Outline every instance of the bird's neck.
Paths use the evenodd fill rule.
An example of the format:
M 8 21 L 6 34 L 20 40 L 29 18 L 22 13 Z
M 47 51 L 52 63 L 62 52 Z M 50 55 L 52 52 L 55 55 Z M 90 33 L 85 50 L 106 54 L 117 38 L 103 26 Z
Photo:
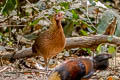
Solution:
M 56 27 L 60 29 L 62 29 L 61 20 L 57 20 L 59 21 L 56 21 L 56 25 L 58 25 Z
M 61 23 L 61 20 L 58 20 L 52 19 L 51 23 L 52 21 L 52 23 L 50 27 L 50 31 L 51 31 L 54 32 L 52 31 L 62 30 L 63 31 Z

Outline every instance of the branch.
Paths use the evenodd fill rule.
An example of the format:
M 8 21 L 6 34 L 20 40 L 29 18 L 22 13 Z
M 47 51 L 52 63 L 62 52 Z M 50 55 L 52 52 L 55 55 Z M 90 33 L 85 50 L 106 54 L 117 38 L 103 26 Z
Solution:
M 112 41 L 108 41 L 109 36 L 105 35 L 96 35 L 92 36 L 88 36 L 76 37 L 66 38 L 66 44 L 65 48 L 67 49 L 76 48 L 97 48 L 93 46 L 96 46 L 102 43 L 106 43 L 115 44 L 119 46 L 120 46 L 120 38 L 118 37 L 113 37 Z M 18 51 L 15 53 L 13 59 L 25 58 L 26 57 L 27 58 L 32 57 L 35 55 L 32 53 L 32 49 L 30 48 L 26 48 L 26 49 Z M 10 58 L 14 55 L 11 53 L 7 54 L 0 54 L 0 58 L 1 56 L 3 60 L 4 59 L 10 60 Z
M 112 41 L 107 40 L 112 36 L 104 35 L 95 35 L 93 36 L 87 36 L 77 37 L 67 38 L 66 41 L 67 42 L 65 47 L 66 49 L 75 48 L 79 48 L 77 47 L 82 48 L 89 48 L 93 47 L 93 48 L 102 43 L 106 43 L 115 44 L 119 46 L 120 46 L 120 38 L 119 37 L 115 37 L 115 35 L 112 39 Z

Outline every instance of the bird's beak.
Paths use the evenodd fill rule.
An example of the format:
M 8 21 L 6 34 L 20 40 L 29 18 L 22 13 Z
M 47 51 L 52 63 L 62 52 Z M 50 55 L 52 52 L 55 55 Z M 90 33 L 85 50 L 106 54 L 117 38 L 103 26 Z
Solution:
M 66 12 L 60 11 L 60 12 L 63 16 L 65 13 Z

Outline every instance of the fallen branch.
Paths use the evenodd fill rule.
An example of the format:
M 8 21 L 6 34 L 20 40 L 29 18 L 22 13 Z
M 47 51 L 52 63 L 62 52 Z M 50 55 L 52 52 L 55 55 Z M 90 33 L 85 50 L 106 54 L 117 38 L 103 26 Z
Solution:
M 112 41 L 107 40 L 109 39 L 109 36 L 105 35 L 95 35 L 93 36 L 88 36 L 76 37 L 66 38 L 66 44 L 65 48 L 67 49 L 74 48 L 79 48 L 77 47 L 82 48 L 96 48 L 93 46 L 96 46 L 102 43 L 106 43 L 115 44 L 119 46 L 120 46 L 120 38 L 118 37 L 114 37 L 113 36 Z M 35 55 L 32 53 L 32 49 L 31 48 L 27 48 L 23 50 L 21 50 L 16 52 L 13 58 L 14 59 L 24 58 L 27 57 L 25 58 L 32 57 Z M 10 60 L 10 58 L 14 55 L 11 53 L 7 54 L 0 54 L 0 58 L 1 56 L 3 60 L 4 59 Z
M 115 44 L 119 46 L 120 46 L 120 38 L 119 37 L 115 37 L 115 35 L 112 39 L 112 41 L 108 40 L 112 37 L 111 36 L 105 35 L 96 35 L 92 36 L 87 36 L 77 37 L 67 38 L 66 41 L 67 42 L 65 48 L 67 49 L 80 47 L 78 48 L 94 48 L 98 45 L 102 43 L 106 43 Z

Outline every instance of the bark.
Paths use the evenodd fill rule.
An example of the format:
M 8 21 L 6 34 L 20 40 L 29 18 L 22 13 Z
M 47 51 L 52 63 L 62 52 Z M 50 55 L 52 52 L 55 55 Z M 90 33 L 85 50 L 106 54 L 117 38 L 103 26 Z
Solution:
M 120 46 L 120 38 L 118 37 L 114 37 L 113 36 L 112 41 L 107 40 L 109 39 L 109 36 L 105 35 L 95 35 L 93 36 L 88 36 L 76 37 L 66 38 L 66 44 L 65 48 L 67 49 L 76 48 L 96 48 L 96 46 L 102 43 L 106 43 L 115 44 L 118 46 Z M 0 53 L 0 58 L 1 56 L 3 60 L 4 59 L 10 60 L 12 56 L 13 59 L 25 58 L 26 57 L 27 58 L 32 57 L 35 55 L 32 53 L 32 49 L 31 48 L 27 48 L 23 50 L 21 50 L 16 52 L 15 54 L 13 53 L 1 54 Z M 14 54 L 14 57 L 13 55 Z
M 115 37 L 115 35 L 112 39 L 112 41 L 108 40 L 110 39 L 110 36 L 106 35 L 95 35 L 93 36 L 88 36 L 76 37 L 66 38 L 66 42 L 67 42 L 65 47 L 66 49 L 69 48 L 67 49 L 74 48 L 78 48 L 76 47 L 83 48 L 92 48 L 90 47 L 94 48 L 98 45 L 102 43 L 106 43 L 115 44 L 119 46 L 120 46 L 120 38 L 119 37 Z

